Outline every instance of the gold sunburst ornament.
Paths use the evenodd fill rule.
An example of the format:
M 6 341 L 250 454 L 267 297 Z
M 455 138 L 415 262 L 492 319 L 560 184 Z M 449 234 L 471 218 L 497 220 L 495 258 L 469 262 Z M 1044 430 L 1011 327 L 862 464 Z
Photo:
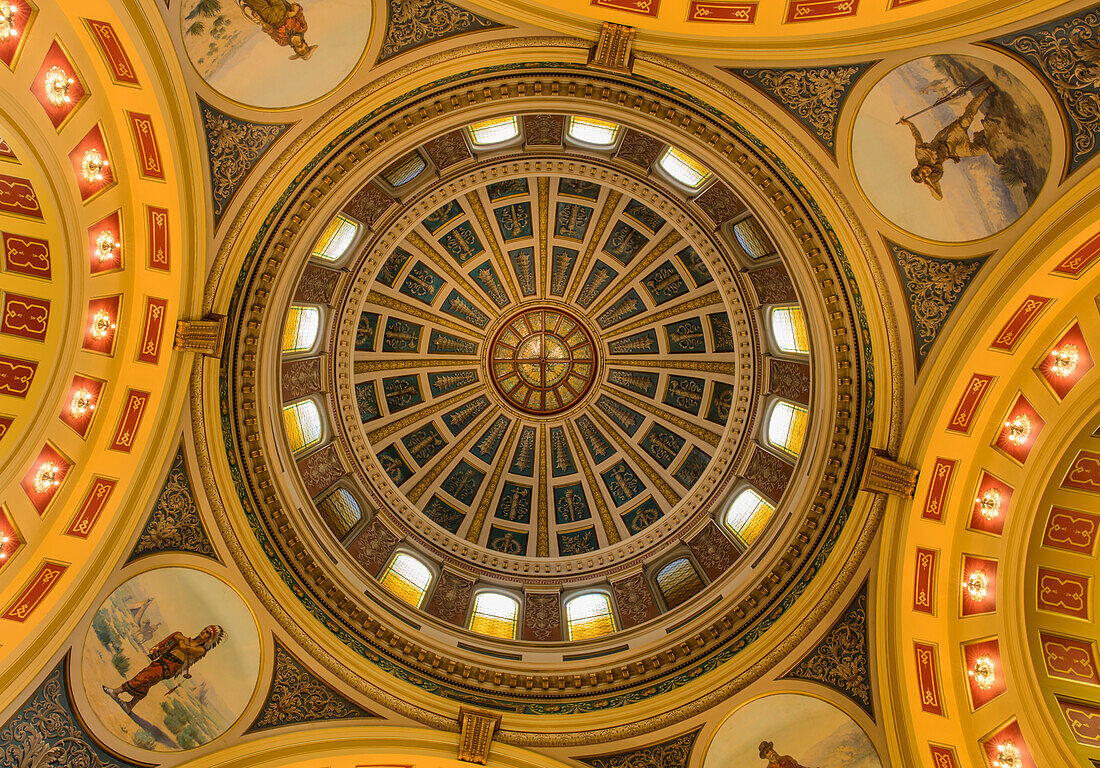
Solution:
M 15 19 L 18 9 L 15 5 L 7 3 L 0 3 L 0 40 L 5 40 L 17 37 L 19 33 L 15 26 Z
M 58 107 L 71 102 L 70 87 L 74 84 L 74 80 L 60 66 L 53 66 L 46 73 L 44 77 L 44 88 L 46 97 L 51 104 Z
M 44 462 L 38 469 L 34 477 L 32 485 L 35 491 L 40 494 L 44 493 L 60 484 L 60 478 L 61 470 L 54 462 Z
M 970 573 L 964 583 L 967 592 L 972 599 L 980 602 L 987 596 L 988 584 L 988 580 L 984 571 L 977 570 Z
M 1004 425 L 1007 430 L 1006 439 L 1014 445 L 1021 445 L 1027 441 L 1031 433 L 1031 419 L 1025 414 L 1021 414 L 1008 421 L 1006 421 Z
M 109 313 L 103 309 L 99 309 L 94 316 L 90 328 L 90 332 L 93 338 L 97 340 L 101 340 L 106 337 L 108 333 L 116 327 Z
M 973 667 L 969 670 L 968 674 L 982 690 L 988 690 L 996 681 L 996 667 L 995 663 L 991 657 L 987 655 L 982 655 L 975 660 Z
M 96 237 L 96 247 L 95 254 L 100 262 L 105 262 L 111 260 L 116 252 L 120 247 L 120 243 L 110 231 L 105 230 Z
M 1066 344 L 1060 348 L 1053 350 L 1051 354 L 1053 361 L 1051 371 L 1055 376 L 1064 377 L 1071 375 L 1075 370 L 1079 362 L 1080 356 L 1077 346 L 1073 344 Z
M 80 389 L 75 392 L 70 403 L 70 414 L 75 418 L 79 418 L 94 410 L 96 406 L 94 402 L 92 393 L 86 389 Z
M 109 166 L 109 162 L 95 149 L 90 149 L 85 152 L 82 159 L 81 168 L 84 179 L 90 184 L 101 182 L 104 177 L 104 170 Z
M 990 488 L 975 499 L 976 502 L 979 506 L 979 511 L 982 516 L 989 520 L 995 519 L 999 514 L 1002 502 L 1002 497 L 1000 491 L 994 488 Z
M 1008 739 L 997 746 L 997 757 L 993 764 L 993 768 L 1023 768 L 1022 755 L 1019 749 L 1012 740 Z

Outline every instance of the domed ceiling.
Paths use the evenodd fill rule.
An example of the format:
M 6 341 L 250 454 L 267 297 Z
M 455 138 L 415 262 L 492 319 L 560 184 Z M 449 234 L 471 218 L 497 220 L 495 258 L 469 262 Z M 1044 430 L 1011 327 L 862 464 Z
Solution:
M 316 615 L 346 650 L 338 664 L 350 682 L 414 718 L 435 723 L 434 708 L 458 700 L 539 719 L 543 714 L 583 714 L 645 701 L 644 691 L 676 692 L 670 723 L 693 712 L 688 684 L 713 671 L 712 686 L 753 679 L 779 636 L 764 631 L 782 620 L 788 640 L 814 624 L 813 612 L 791 611 L 841 537 L 866 449 L 871 350 L 862 333 L 862 303 L 849 297 L 846 256 L 802 198 L 805 190 L 735 125 L 613 77 L 585 84 L 591 72 L 521 67 L 508 74 L 475 72 L 431 85 L 413 98 L 347 126 L 282 192 L 251 245 L 231 303 L 220 422 L 246 522 L 263 548 L 257 570 L 273 566 L 293 587 L 307 623 Z M 396 128 L 469 93 L 491 102 L 409 132 Z M 359 155 L 364 136 L 383 143 L 398 136 L 403 147 L 364 165 Z M 601 123 L 612 138 L 587 142 L 572 132 L 575 118 Z M 567 91 L 592 97 L 558 101 L 558 112 L 523 94 Z M 495 600 L 497 622 L 484 623 L 483 598 Z M 412 704 L 426 693 L 442 700 L 426 709 Z M 324 194 L 296 194 L 312 178 Z M 257 354 L 282 340 L 282 356 Z M 548 739 L 511 730 L 509 739 Z
M 523 164 L 497 161 L 455 180 L 460 193 L 432 190 L 409 205 L 411 217 L 429 211 L 406 233 L 393 227 L 367 249 L 365 264 L 350 282 L 343 323 L 355 322 L 355 343 L 333 355 L 340 402 L 351 404 L 338 415 L 366 477 L 386 476 L 417 515 L 405 518 L 424 540 L 478 563 L 507 571 L 520 570 L 516 557 L 554 558 L 554 564 L 526 563 L 526 574 L 586 570 L 598 561 L 579 557 L 600 551 L 614 561 L 644 553 L 708 505 L 692 505 L 690 514 L 679 511 L 693 491 L 710 498 L 736 457 L 754 413 L 756 357 L 743 290 L 712 238 L 666 195 L 629 179 L 595 160 L 564 162 L 529 152 Z

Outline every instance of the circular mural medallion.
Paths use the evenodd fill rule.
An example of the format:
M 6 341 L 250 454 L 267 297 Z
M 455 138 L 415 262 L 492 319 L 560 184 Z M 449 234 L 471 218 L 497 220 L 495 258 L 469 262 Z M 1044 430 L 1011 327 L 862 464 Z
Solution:
M 858 110 L 853 129 L 852 160 L 856 177 L 869 201 L 889 222 L 920 237 L 947 242 L 962 242 L 991 236 L 1017 221 L 1036 199 L 1048 175 L 1051 159 L 1051 137 L 1047 121 L 1031 90 L 1003 68 L 972 56 L 936 55 L 909 61 L 889 73 L 873 87 Z
M 715 731 L 703 762 L 703 768 L 725 768 L 731 765 L 792 768 L 807 766 L 818 768 L 881 768 L 882 764 L 875 747 L 857 722 L 839 708 L 818 698 L 802 694 L 782 693 L 763 696 L 740 707 Z
M 292 107 L 313 101 L 332 91 L 352 72 L 361 58 L 371 30 L 371 6 L 346 0 L 323 0 L 305 5 L 289 0 L 237 0 L 221 3 L 208 0 L 187 0 L 180 5 L 181 31 L 184 45 L 191 63 L 208 85 L 226 97 L 242 104 L 264 108 Z
M 230 728 L 250 702 L 259 674 L 260 648 L 256 623 L 246 604 L 230 586 L 203 571 L 179 567 L 165 567 L 139 574 L 118 587 L 104 602 L 93 617 L 84 646 L 81 666 L 85 692 L 99 721 L 116 738 L 145 750 L 172 751 L 196 748 L 213 740 Z
M 492 371 L 491 379 L 496 390 L 506 402 L 522 413 L 536 416 L 557 414 L 580 404 L 594 382 L 597 363 L 594 340 L 583 322 L 569 313 L 553 307 L 531 307 L 513 315 L 502 326 L 492 341 L 490 349 Z

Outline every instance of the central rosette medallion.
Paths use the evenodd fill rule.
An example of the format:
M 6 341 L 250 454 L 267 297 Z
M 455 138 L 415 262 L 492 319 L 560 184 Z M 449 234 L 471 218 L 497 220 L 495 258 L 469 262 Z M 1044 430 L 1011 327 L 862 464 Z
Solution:
M 557 307 L 527 307 L 511 316 L 500 326 L 490 346 L 491 379 L 496 390 L 507 403 L 523 413 L 540 416 L 557 414 L 580 403 L 591 387 L 596 373 L 596 345 L 588 328 L 573 315 Z

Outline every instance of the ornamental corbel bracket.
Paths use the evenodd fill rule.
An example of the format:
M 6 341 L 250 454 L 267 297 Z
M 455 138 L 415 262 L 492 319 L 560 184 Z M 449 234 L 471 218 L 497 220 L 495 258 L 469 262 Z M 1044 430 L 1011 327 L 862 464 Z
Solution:
M 909 498 L 914 496 L 919 470 L 891 459 L 885 450 L 872 449 L 861 483 L 861 490 L 877 493 L 882 493 Z
M 459 721 L 461 728 L 458 759 L 462 761 L 483 765 L 487 762 L 493 739 L 501 719 L 500 715 L 461 708 L 459 715 Z

